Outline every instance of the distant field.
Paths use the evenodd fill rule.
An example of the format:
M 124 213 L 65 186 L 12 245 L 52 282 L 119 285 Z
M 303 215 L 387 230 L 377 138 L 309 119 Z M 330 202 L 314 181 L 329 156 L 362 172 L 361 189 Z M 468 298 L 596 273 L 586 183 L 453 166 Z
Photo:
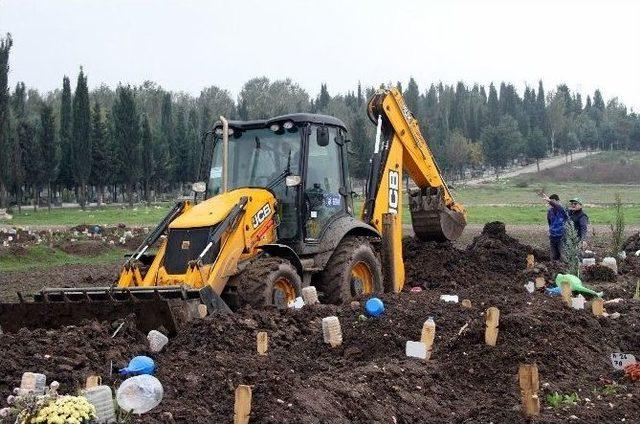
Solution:
M 612 205 L 618 192 L 622 196 L 627 224 L 640 226 L 640 152 L 603 152 L 566 165 L 537 173 L 520 175 L 514 178 L 476 186 L 457 186 L 452 188 L 455 199 L 467 206 L 469 223 L 483 223 L 494 220 L 500 220 L 512 224 L 544 224 L 546 207 L 537 194 L 542 189 L 548 194 L 557 193 L 564 202 L 575 196 L 581 197 L 593 224 L 609 224 L 613 221 Z M 76 209 L 56 209 L 49 213 L 45 210 L 16 213 L 13 220 L 4 224 L 12 225 L 73 226 L 81 224 L 115 225 L 121 223 L 130 226 L 154 226 L 168 213 L 169 203 L 155 206 L 138 206 L 132 209 L 119 206 L 111 206 L 83 211 Z M 406 207 L 403 214 L 403 221 L 409 223 L 409 213 Z M 609 183 L 614 176 L 627 184 Z M 360 209 L 360 201 L 356 200 L 356 212 Z

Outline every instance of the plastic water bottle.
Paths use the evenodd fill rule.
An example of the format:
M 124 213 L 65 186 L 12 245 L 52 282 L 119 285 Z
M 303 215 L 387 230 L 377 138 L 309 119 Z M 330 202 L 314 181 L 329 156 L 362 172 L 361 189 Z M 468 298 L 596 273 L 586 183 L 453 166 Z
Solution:
M 111 388 L 109 386 L 99 385 L 85 390 L 84 397 L 96 408 L 96 421 L 98 424 L 111 423 L 115 423 L 117 422 L 113 397 Z
M 147 412 L 159 405 L 163 397 L 163 388 L 159 380 L 153 376 L 149 375 L 141 375 L 129 378 L 123 382 L 117 390 L 116 395 L 117 402 L 120 408 L 127 412 L 131 412 L 135 414 L 142 414 Z
M 147 339 L 149 343 L 150 350 L 155 353 L 160 352 L 169 341 L 168 337 L 162 333 L 156 330 L 152 330 L 147 334 Z
M 427 352 L 427 357 L 430 357 L 435 337 L 436 327 L 433 317 L 430 316 L 427 321 L 425 321 L 422 328 L 421 337 L 421 342 L 425 344 Z

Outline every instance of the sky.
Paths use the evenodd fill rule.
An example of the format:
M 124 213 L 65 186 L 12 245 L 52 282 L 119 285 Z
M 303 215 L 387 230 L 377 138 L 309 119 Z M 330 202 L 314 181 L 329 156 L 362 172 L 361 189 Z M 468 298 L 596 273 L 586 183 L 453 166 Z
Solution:
M 171 0 L 0 0 L 0 34 L 11 32 L 14 42 L 10 60 L 10 85 L 21 81 L 44 92 L 61 87 L 63 74 L 75 79 L 81 65 L 85 69 L 91 89 L 104 83 L 115 88 L 119 82 L 136 85 L 151 79 L 165 88 L 197 95 L 204 86 L 215 85 L 230 91 L 234 99 L 248 79 L 261 75 L 274 79 L 291 78 L 315 97 L 324 81 L 332 94 L 354 90 L 359 80 L 365 87 L 415 78 L 423 92 L 432 82 L 456 83 L 461 80 L 468 84 L 509 81 L 522 91 L 526 84 L 536 87 L 541 78 L 547 91 L 562 82 L 586 96 L 599 87 L 606 99 L 616 96 L 629 107 L 640 112 L 640 1 L 506 0 L 502 1 L 354 0 Z

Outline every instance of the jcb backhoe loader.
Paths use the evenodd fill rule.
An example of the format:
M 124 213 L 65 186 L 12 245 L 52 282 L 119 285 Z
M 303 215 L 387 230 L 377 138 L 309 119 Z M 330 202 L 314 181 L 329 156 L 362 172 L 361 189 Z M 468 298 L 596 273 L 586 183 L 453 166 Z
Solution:
M 20 297 L 20 303 L 0 304 L 0 325 L 4 331 L 14 331 L 22 327 L 51 327 L 76 324 L 83 319 L 113 320 L 133 312 L 142 331 L 162 326 L 173 333 L 182 321 L 216 311 L 228 311 L 243 305 L 287 307 L 300 293 L 302 287 L 315 284 L 324 302 L 339 304 L 361 294 L 401 290 L 404 283 L 404 266 L 402 256 L 403 169 L 413 180 L 419 189 L 409 194 L 411 218 L 415 235 L 424 240 L 456 240 L 466 224 L 465 211 L 452 197 L 413 116 L 406 106 L 399 91 L 393 89 L 378 91 L 368 103 L 368 115 L 377 128 L 375 147 L 360 217 L 354 217 L 354 203 L 348 176 L 346 126 L 335 117 L 312 114 L 293 114 L 262 120 L 227 122 L 223 117 L 214 127 L 209 142 L 205 142 L 204 167 L 207 181 L 194 184 L 195 197 L 202 197 L 201 202 L 179 202 L 124 264 L 118 280 L 111 288 L 46 288 L 29 300 Z

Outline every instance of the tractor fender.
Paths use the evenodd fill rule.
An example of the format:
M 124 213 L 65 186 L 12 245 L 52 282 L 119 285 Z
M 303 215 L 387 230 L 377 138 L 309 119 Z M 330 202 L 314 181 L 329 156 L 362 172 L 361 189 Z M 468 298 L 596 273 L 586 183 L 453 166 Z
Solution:
M 303 274 L 303 267 L 300 258 L 292 248 L 286 245 L 282 244 L 272 243 L 274 244 L 267 244 L 257 247 L 269 255 L 283 258 L 289 260 L 296 269 L 301 278 Z
M 380 233 L 373 227 L 351 216 L 343 216 L 331 223 L 320 240 L 317 252 L 314 256 L 314 263 L 316 267 L 324 268 L 329 259 L 340 242 L 347 236 L 357 236 L 373 238 L 379 241 L 381 237 Z

